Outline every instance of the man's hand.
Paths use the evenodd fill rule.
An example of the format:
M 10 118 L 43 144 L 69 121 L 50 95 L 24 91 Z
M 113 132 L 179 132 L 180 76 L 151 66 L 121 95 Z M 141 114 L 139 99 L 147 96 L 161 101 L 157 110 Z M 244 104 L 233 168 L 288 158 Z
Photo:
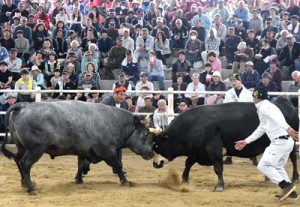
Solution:
M 298 139 L 298 132 L 293 129 L 294 128 L 289 127 L 287 131 L 289 136 L 291 136 L 296 142 Z
M 241 140 L 236 142 L 235 143 L 235 149 L 238 150 L 242 150 L 247 144 L 245 140 Z

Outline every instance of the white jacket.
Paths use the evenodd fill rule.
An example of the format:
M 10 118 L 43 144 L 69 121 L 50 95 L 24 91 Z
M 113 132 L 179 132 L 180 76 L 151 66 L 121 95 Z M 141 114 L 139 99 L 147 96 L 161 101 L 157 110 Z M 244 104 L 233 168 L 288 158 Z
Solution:
M 154 51 L 154 38 L 152 36 L 148 35 L 145 43 L 143 37 L 144 36 L 139 36 L 136 41 L 136 50 L 140 50 L 139 49 L 144 47 L 145 48 L 147 52 L 151 52 Z
M 253 102 L 252 92 L 247 89 L 243 86 L 243 88 L 238 98 L 237 96 L 234 88 L 232 88 L 225 93 L 225 98 L 223 102 L 223 103 L 236 102 Z

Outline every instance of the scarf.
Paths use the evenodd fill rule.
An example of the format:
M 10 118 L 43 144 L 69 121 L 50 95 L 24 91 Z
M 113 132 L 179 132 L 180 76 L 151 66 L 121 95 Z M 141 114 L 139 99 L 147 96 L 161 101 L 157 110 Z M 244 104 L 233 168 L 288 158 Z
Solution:
M 30 77 L 27 82 L 27 89 L 29 90 L 33 90 L 33 81 Z M 25 84 L 25 81 L 21 78 L 16 82 L 18 82 L 20 86 Z

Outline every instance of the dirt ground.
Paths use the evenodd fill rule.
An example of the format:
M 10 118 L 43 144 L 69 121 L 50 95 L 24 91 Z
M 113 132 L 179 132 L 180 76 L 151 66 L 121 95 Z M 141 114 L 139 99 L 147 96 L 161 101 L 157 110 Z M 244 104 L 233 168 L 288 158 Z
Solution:
M 211 192 L 217 180 L 212 168 L 196 165 L 192 168 L 190 176 L 191 180 L 187 188 L 189 192 L 178 192 L 164 187 L 160 184 L 167 178 L 170 168 L 181 174 L 184 166 L 184 158 L 179 158 L 170 163 L 164 169 L 154 169 L 152 166 L 152 161 L 146 161 L 126 149 L 123 156 L 125 168 L 129 173 L 127 177 L 129 181 L 136 183 L 136 187 L 124 187 L 120 186 L 118 177 L 112 174 L 112 170 L 103 162 L 91 166 L 91 171 L 84 179 L 85 183 L 81 185 L 76 185 L 73 178 L 75 176 L 77 161 L 76 157 L 70 156 L 59 157 L 52 161 L 48 155 L 43 156 L 41 160 L 32 168 L 32 179 L 36 184 L 38 196 L 29 196 L 20 184 L 20 175 L 14 162 L 2 156 L 0 158 L 0 207 L 31 207 L 35 206 L 44 207 L 56 206 L 71 207 L 78 207 L 87 206 L 98 207 L 102 206 L 109 207 L 143 207 L 145 206 L 158 207 L 210 206 L 223 207 L 251 207 L 300 206 L 300 201 L 286 200 L 280 203 L 274 199 L 274 195 L 280 193 L 279 188 L 269 182 L 265 182 L 263 177 L 251 163 L 248 159 L 234 158 L 234 164 L 230 166 L 225 166 L 224 172 L 224 176 L 226 188 L 223 192 Z M 289 162 L 287 168 L 290 176 L 291 174 L 291 163 Z M 300 193 L 300 186 L 298 182 L 298 193 Z

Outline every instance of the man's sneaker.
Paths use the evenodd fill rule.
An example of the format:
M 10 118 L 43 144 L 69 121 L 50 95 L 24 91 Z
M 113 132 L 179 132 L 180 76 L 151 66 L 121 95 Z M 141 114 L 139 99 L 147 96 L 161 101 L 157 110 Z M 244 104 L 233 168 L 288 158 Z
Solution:
M 296 191 L 293 191 L 288 197 L 289 199 L 298 200 L 298 193 L 297 195 Z M 275 195 L 275 198 L 280 199 L 282 195 Z
M 296 188 L 297 187 L 293 185 L 295 184 L 290 183 L 290 184 L 282 189 L 283 191 L 282 195 L 280 195 L 279 200 L 280 201 L 281 201 L 288 197 Z
M 227 158 L 223 161 L 223 165 L 224 164 L 228 165 L 234 163 L 232 161 L 232 157 L 225 157 Z

